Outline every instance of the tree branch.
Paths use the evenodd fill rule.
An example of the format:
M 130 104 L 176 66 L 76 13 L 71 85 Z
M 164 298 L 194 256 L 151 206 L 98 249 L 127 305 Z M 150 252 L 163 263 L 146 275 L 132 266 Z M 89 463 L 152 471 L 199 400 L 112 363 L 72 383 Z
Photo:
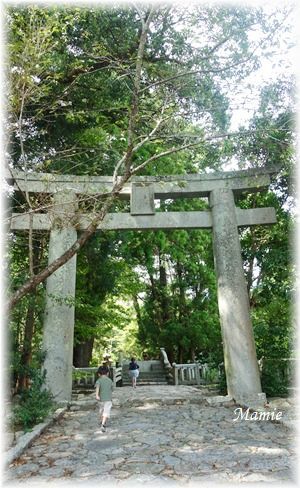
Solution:
M 201 140 L 178 147 L 174 147 L 158 154 L 155 154 L 139 165 L 132 169 L 131 174 L 132 175 L 136 174 L 139 171 L 151 162 L 167 155 L 176 153 L 189 148 L 194 147 L 210 140 L 243 135 L 252 132 L 248 131 L 242 134 L 240 133 L 231 133 L 217 134 L 203 138 Z
M 136 122 L 138 111 L 138 106 L 143 58 L 148 31 L 154 12 L 153 5 L 146 19 L 142 24 L 142 28 L 137 55 L 134 83 L 134 89 L 129 116 L 128 139 L 127 150 L 116 166 L 113 177 L 113 188 L 110 194 L 104 203 L 100 211 L 93 219 L 87 228 L 69 249 L 51 263 L 46 268 L 36 275 L 32 277 L 15 292 L 8 303 L 8 310 L 10 310 L 17 302 L 49 277 L 64 264 L 71 259 L 95 232 L 99 223 L 103 220 L 110 206 L 132 174 L 130 170 L 133 152 L 133 142 L 135 134 Z M 118 181 L 117 177 L 118 171 L 124 162 L 124 174 Z M 137 145 L 140 147 L 146 141 L 142 141 Z M 155 131 L 158 124 L 156 125 L 152 132 Z
M 133 143 L 135 134 L 137 114 L 138 114 L 139 102 L 139 97 L 141 80 L 142 64 L 148 31 L 154 12 L 154 7 L 152 6 L 146 21 L 142 21 L 142 31 L 140 37 L 137 55 L 132 100 L 130 108 L 128 128 L 127 151 L 116 166 L 113 175 L 113 181 L 116 181 L 117 176 L 120 168 L 124 165 L 125 173 L 130 169 L 133 153 Z

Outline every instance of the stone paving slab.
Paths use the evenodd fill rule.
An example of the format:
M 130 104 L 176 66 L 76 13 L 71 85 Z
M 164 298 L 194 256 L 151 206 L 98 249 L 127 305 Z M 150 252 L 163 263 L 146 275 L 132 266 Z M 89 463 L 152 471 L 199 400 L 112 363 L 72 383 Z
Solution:
M 204 394 L 195 388 L 187 386 L 163 387 L 148 386 L 134 389 L 130 387 L 118 388 L 114 393 L 112 414 L 107 432 L 102 434 L 97 421 L 97 405 L 92 396 L 82 401 L 82 405 L 88 402 L 90 408 L 70 410 L 33 442 L 20 458 L 13 462 L 5 474 L 5 483 L 23 483 L 32 485 L 53 482 L 61 484 L 80 483 L 128 487 L 145 484 L 149 486 L 198 486 L 202 483 L 231 482 L 292 482 L 295 478 L 296 449 L 295 444 L 295 433 L 282 425 L 264 421 L 234 421 L 234 408 L 231 404 L 218 406 L 207 405 Z
M 186 403 L 205 403 L 205 396 L 203 391 L 201 391 L 195 387 L 182 385 L 178 386 L 166 385 L 150 385 L 148 386 L 142 386 L 135 389 L 128 387 L 116 388 L 115 393 L 115 400 L 114 404 L 121 407 L 125 406 L 142 405 L 157 403 L 162 404 Z

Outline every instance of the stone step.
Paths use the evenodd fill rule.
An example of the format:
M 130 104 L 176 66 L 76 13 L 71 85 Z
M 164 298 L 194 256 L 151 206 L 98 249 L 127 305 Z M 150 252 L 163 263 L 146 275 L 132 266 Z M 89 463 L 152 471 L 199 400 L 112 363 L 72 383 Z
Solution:
M 152 374 L 154 375 L 145 375 L 141 374 L 137 377 L 140 379 L 146 380 L 151 379 L 149 380 L 155 379 L 162 380 L 166 379 L 166 376 L 162 374 L 163 375 Z M 131 376 L 127 375 L 123 375 L 122 378 L 124 379 L 128 378 L 131 379 Z
M 137 381 L 137 386 L 144 386 L 161 385 L 168 385 L 167 381 L 155 381 L 151 382 L 147 381 Z M 131 386 L 131 382 L 123 381 L 122 386 Z
M 141 374 L 138 377 L 139 380 L 144 380 L 146 381 L 151 380 L 155 380 L 162 381 L 167 379 L 165 375 L 158 376 L 157 374 L 155 375 L 149 376 L 145 376 Z M 131 376 L 127 375 L 125 375 L 122 377 L 123 381 L 126 380 L 131 380 Z
M 165 374 L 165 370 L 160 368 L 161 369 L 156 369 L 148 371 L 140 371 L 140 374 L 150 375 L 153 374 Z M 122 371 L 122 374 L 128 374 L 129 370 L 124 368 Z
M 137 381 L 142 382 L 140 381 L 145 381 L 148 383 L 156 383 L 154 382 L 163 383 L 167 383 L 167 379 L 165 378 L 144 378 L 139 376 L 137 380 Z M 131 383 L 131 378 L 123 378 L 122 380 L 123 384 L 126 383 Z
M 158 374 L 152 375 L 145 375 L 141 374 L 137 377 L 139 378 L 148 379 L 165 379 L 166 377 L 166 375 L 156 375 Z M 124 378 L 126 379 L 127 378 L 131 379 L 131 376 L 130 376 L 126 374 L 122 376 L 123 380 Z
M 81 395 L 86 395 L 84 396 L 91 394 L 95 392 L 95 388 L 94 388 L 90 386 L 89 388 L 79 388 L 73 387 L 72 390 L 72 394 Z
M 157 370 L 161 370 L 163 369 L 161 364 L 160 363 L 158 364 L 152 364 L 151 366 L 151 370 L 155 371 Z
M 154 376 L 164 376 L 166 375 L 165 371 L 161 370 L 161 371 L 142 372 L 139 373 L 139 376 L 151 377 Z M 129 374 L 128 370 L 124 371 L 122 373 L 123 376 L 129 375 Z

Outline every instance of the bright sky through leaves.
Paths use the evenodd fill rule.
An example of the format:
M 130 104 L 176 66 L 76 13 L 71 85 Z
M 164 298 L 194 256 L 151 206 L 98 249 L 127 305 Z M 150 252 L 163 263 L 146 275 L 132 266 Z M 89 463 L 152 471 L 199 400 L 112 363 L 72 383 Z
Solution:
M 261 50 L 261 67 L 241 82 L 238 89 L 234 90 L 231 101 L 232 115 L 231 126 L 232 130 L 236 130 L 240 126 L 246 124 L 253 116 L 259 105 L 259 93 L 263 86 L 282 80 L 291 79 L 296 73 L 297 37 L 295 21 L 295 10 L 292 3 L 284 3 L 285 7 L 290 11 L 286 18 L 287 31 L 283 33 L 278 46 L 275 46 L 268 57 L 265 57 L 265 53 L 263 47 Z M 263 11 L 276 16 L 277 4 L 273 3 L 263 6 Z M 263 37 L 260 31 L 253 31 L 253 41 L 258 44 Z M 282 8 L 283 3 L 277 5 Z

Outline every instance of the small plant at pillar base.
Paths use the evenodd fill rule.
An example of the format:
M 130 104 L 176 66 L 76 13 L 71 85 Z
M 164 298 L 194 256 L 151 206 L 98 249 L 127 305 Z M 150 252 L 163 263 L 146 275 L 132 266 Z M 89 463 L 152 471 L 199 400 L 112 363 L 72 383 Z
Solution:
M 21 393 L 19 402 L 13 409 L 13 417 L 12 421 L 14 429 L 21 427 L 26 431 L 35 425 L 44 420 L 53 408 L 54 404 L 51 393 L 43 388 L 45 378 L 39 369 L 32 369 L 30 373 L 30 387 Z
M 207 370 L 204 374 L 204 379 L 207 384 L 218 384 L 220 379 L 218 368 L 212 366 L 207 369 Z

